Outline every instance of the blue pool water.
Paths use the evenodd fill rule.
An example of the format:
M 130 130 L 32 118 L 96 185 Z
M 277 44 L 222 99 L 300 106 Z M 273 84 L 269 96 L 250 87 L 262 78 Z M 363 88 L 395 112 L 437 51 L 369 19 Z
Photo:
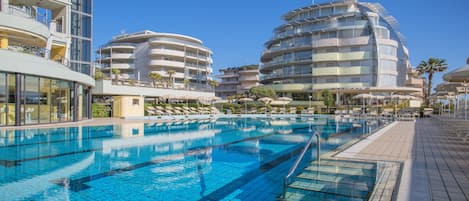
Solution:
M 0 130 L 0 200 L 274 200 L 282 191 L 282 179 L 311 135 L 310 130 L 318 130 L 322 136 L 321 148 L 323 152 L 327 152 L 380 126 L 382 122 L 376 121 L 372 124 L 354 127 L 358 123 L 347 120 L 337 122 L 326 118 L 285 118 L 281 119 L 249 118 L 222 118 L 215 120 L 169 123 L 127 123 L 115 125 L 72 127 L 48 129 Z

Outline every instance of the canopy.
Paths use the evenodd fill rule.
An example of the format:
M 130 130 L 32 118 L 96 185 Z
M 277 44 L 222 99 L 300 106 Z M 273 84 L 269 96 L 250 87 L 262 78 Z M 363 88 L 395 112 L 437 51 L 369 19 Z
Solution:
M 359 94 L 352 97 L 354 99 L 369 99 L 374 98 L 374 96 L 370 94 Z
M 253 99 L 249 98 L 242 98 L 237 101 L 244 102 L 248 102 L 255 101 Z
M 283 101 L 292 101 L 292 98 L 288 97 L 280 97 L 276 100 Z
M 261 97 L 263 98 L 260 98 L 257 100 L 265 103 L 268 103 L 273 101 L 273 99 L 268 97 Z
M 452 82 L 469 82 L 469 57 L 466 63 L 467 63 L 466 65 L 450 72 L 444 75 L 443 78 L 445 81 Z

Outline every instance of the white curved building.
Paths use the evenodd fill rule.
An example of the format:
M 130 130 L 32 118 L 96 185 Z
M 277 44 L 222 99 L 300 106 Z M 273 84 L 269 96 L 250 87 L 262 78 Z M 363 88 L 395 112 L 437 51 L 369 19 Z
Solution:
M 408 51 L 401 33 L 398 29 L 397 22 L 393 17 L 389 16 L 381 5 L 374 3 L 359 2 L 355 0 L 345 0 L 313 5 L 291 11 L 283 16 L 285 23 L 274 29 L 273 37 L 265 43 L 265 49 L 262 54 L 260 71 L 262 75 L 261 83 L 271 87 L 282 95 L 289 96 L 297 100 L 308 100 L 308 95 L 315 91 L 327 89 L 334 93 L 339 90 L 348 93 L 353 93 L 369 91 L 386 91 L 399 90 L 411 92 L 418 90 L 404 88 L 408 71 L 411 67 L 408 58 Z
M 171 88 L 185 88 L 184 79 L 189 86 L 203 87 L 207 85 L 209 79 L 212 72 L 212 51 L 208 48 L 204 46 L 201 40 L 188 36 L 178 34 L 164 33 L 160 33 L 149 31 L 144 31 L 130 34 L 125 34 L 117 36 L 107 44 L 97 50 L 98 56 L 97 62 L 100 63 L 102 70 L 112 77 L 112 69 L 119 69 L 121 74 L 119 76 L 124 79 L 129 79 L 152 82 L 148 75 L 152 72 L 160 74 L 165 79 L 171 79 L 174 84 Z M 167 73 L 172 71 L 173 73 Z
M 91 36 L 92 0 L 4 0 L 0 0 L 0 126 L 14 126 L 68 122 L 91 118 L 91 89 L 96 83 L 90 75 L 91 67 Z

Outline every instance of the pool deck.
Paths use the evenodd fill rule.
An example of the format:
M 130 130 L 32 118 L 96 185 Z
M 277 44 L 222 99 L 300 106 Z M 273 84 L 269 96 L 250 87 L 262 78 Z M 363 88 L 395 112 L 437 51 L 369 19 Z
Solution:
M 399 162 L 403 164 L 397 195 L 394 195 L 394 199 L 400 201 L 412 201 L 416 200 L 421 201 L 431 200 L 438 201 L 469 201 L 469 139 L 468 135 L 461 135 L 451 134 L 440 125 L 441 119 L 437 118 L 416 119 L 416 121 L 398 122 L 388 127 L 380 133 L 370 136 L 339 154 L 335 157 L 351 158 L 372 161 L 390 161 Z M 469 120 L 466 125 L 469 127 Z

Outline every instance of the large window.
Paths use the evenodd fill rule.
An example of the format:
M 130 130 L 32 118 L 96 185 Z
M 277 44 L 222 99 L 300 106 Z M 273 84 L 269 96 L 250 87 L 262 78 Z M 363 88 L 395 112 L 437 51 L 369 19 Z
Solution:
M 7 115 L 7 104 L 6 106 L 8 94 L 7 87 L 7 78 L 5 73 L 0 73 L 0 126 L 2 126 L 6 125 Z
M 38 124 L 39 122 L 39 87 L 38 89 L 39 83 L 39 78 L 34 76 L 24 76 L 22 83 L 23 87 L 23 90 L 21 94 L 22 96 L 21 121 L 22 124 Z
M 15 125 L 15 117 L 16 105 L 15 107 L 16 99 L 16 75 L 14 74 L 8 74 L 7 79 L 8 95 L 7 114 L 7 125 Z
M 0 72 L 0 126 L 26 125 L 52 123 L 73 121 L 75 114 L 80 118 L 76 120 L 87 119 L 89 115 L 89 102 L 90 91 L 84 85 L 80 85 L 76 95 L 74 92 L 74 83 L 70 81 L 51 79 L 28 75 L 20 75 L 9 73 L 4 73 Z M 20 86 L 16 85 L 18 75 Z M 17 104 L 21 104 L 19 108 L 15 108 Z M 19 118 L 17 123 L 16 118 L 17 113 Z M 16 96 L 18 91 L 21 96 Z
M 39 115 L 39 119 L 40 123 L 50 123 L 51 119 L 51 93 L 50 95 L 51 90 L 50 86 L 51 82 L 50 79 L 44 78 L 40 78 L 39 89 L 39 111 L 40 111 Z

